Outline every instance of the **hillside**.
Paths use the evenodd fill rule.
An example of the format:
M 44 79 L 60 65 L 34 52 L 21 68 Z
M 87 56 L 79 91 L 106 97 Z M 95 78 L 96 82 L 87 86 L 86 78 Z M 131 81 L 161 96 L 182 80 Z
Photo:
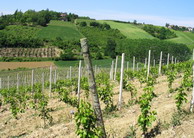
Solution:
M 75 25 L 76 24 L 70 23 L 72 22 L 68 22 L 52 20 L 48 25 L 47 27 L 43 27 L 37 34 L 37 37 L 51 39 L 56 39 L 56 37 L 61 37 L 63 39 L 69 40 L 74 39 L 78 40 L 83 37 L 84 37 L 77 29 Z
M 194 48 L 194 33 L 188 32 L 175 31 L 175 32 L 178 37 L 176 38 L 170 39 L 166 41 L 169 41 L 177 43 L 182 43 L 188 45 L 189 48 Z
M 136 26 L 131 24 L 121 23 L 116 22 L 112 21 L 107 21 L 101 20 L 98 22 L 104 23 L 104 22 L 110 25 L 112 28 L 120 30 L 120 32 L 128 38 L 131 39 L 154 39 L 153 35 L 152 37 L 151 35 L 140 28 Z

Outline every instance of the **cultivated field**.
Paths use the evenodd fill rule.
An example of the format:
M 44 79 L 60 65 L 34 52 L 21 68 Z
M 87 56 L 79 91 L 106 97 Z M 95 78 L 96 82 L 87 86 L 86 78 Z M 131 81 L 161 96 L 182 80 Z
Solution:
M 74 39 L 78 40 L 84 36 L 77 30 L 76 25 L 70 22 L 58 21 L 51 21 L 48 26 L 43 28 L 37 33 L 37 37 L 51 39 L 56 39 L 56 37 L 59 37 L 63 39 L 70 40 Z
M 34 68 L 47 67 L 52 66 L 50 65 L 54 66 L 54 63 L 52 62 L 0 62 L 0 70 L 4 70 L 3 69 L 5 70 L 10 69 L 25 68 Z

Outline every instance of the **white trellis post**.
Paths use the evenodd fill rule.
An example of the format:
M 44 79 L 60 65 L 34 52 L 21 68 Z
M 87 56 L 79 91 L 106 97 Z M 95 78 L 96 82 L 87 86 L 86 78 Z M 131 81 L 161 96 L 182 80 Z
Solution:
M 168 69 L 169 63 L 170 54 L 168 52 L 167 59 L 167 67 Z
M 156 63 L 155 58 L 153 61 L 153 65 L 155 68 Z
M 2 89 L 2 78 L 0 78 L 0 89 Z
M 110 79 L 113 80 L 114 70 L 114 60 L 112 61 L 111 70 Z
M 119 95 L 118 108 L 119 110 L 121 108 L 122 104 L 122 94 L 123 84 L 123 80 L 124 66 L 124 53 L 122 53 L 122 58 L 121 65 L 121 69 L 120 80 L 120 84 Z
M 148 61 L 147 76 L 147 80 L 148 80 L 150 69 L 150 62 L 151 54 L 151 50 L 149 50 Z
M 10 76 L 8 76 L 7 79 L 7 87 L 9 91 L 10 85 Z
M 147 66 L 147 58 L 145 58 L 145 61 L 144 68 L 148 67 Z
M 31 87 L 33 93 L 34 81 L 34 70 L 32 68 L 31 81 Z
M 161 50 L 160 57 L 159 66 L 158 75 L 161 75 L 161 71 L 162 63 L 162 52 Z
M 42 92 L 44 92 L 44 71 L 42 74 Z
M 80 59 L 79 63 L 79 67 L 78 76 L 78 93 L 77 91 L 78 104 L 80 101 L 80 87 L 81 73 L 81 65 L 82 61 Z
M 50 70 L 49 81 L 49 98 L 51 96 L 52 86 L 52 66 L 50 66 Z
M 174 61 L 174 57 L 172 56 L 171 64 L 175 63 L 174 62 L 173 59 Z
M 135 56 L 133 56 L 133 73 L 135 70 Z
M 192 68 L 193 72 L 193 76 L 192 80 L 193 78 L 193 82 L 192 95 L 190 105 L 190 112 L 193 112 L 194 104 L 194 48 L 193 50 L 193 63 Z
M 114 82 L 116 79 L 117 68 L 118 60 L 118 56 L 116 56 L 115 66 L 114 77 Z
M 177 62 L 177 58 L 175 58 L 175 65 Z
M 72 67 L 70 66 L 69 75 L 70 81 L 72 78 Z
M 54 77 L 54 84 L 56 84 L 57 78 L 57 70 L 55 68 Z
M 129 62 L 127 60 L 127 72 L 129 68 Z
M 19 88 L 19 74 L 17 72 L 17 91 Z
M 137 63 L 136 71 L 137 70 L 138 72 L 139 68 L 139 63 Z

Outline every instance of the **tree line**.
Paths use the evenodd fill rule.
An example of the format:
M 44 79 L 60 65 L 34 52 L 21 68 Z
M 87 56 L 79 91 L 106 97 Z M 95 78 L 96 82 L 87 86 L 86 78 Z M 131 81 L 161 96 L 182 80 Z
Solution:
M 77 18 L 78 18 L 78 15 L 71 13 L 67 14 L 66 12 L 63 17 L 61 12 L 51 11 L 48 9 L 45 10 L 38 11 L 32 10 L 28 10 L 25 12 L 24 12 L 17 10 L 13 13 L 15 14 L 6 15 L 2 15 L 0 18 L 0 30 L 4 29 L 6 26 L 11 25 L 25 25 L 34 26 L 38 25 L 45 26 L 51 21 L 49 20 L 64 20 L 64 17 L 66 21 L 72 21 Z

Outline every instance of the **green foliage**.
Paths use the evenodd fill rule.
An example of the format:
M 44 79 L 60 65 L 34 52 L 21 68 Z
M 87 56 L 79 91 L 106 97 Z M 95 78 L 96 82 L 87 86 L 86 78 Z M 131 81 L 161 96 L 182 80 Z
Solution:
M 185 90 L 184 87 L 180 87 L 179 86 L 178 91 L 175 98 L 176 102 L 175 101 L 176 105 L 177 108 L 179 112 L 180 110 L 181 112 L 181 109 L 183 102 L 187 102 L 187 97 L 186 99 L 187 95 L 184 91 Z
M 171 31 L 168 29 L 164 27 L 159 27 L 152 25 L 144 25 L 143 29 L 147 32 L 153 36 L 158 38 L 162 40 L 167 39 L 173 38 L 177 37 L 175 33 L 172 31 Z
M 75 114 L 76 127 L 77 127 L 76 131 L 77 135 L 78 135 L 82 138 L 97 138 L 101 136 L 102 134 L 102 133 L 98 127 L 96 125 L 97 119 L 95 114 L 94 113 L 93 109 L 91 108 L 91 104 L 82 100 L 81 99 L 78 110 Z
M 105 56 L 110 56 L 111 58 L 115 58 L 116 56 L 116 51 L 115 53 L 116 46 L 116 42 L 114 40 L 110 39 L 108 39 L 107 44 L 105 50 Z
M 150 111 L 151 107 L 151 103 L 152 99 L 156 96 L 155 95 L 153 91 L 154 87 L 153 89 L 153 79 L 148 79 L 147 86 L 144 88 L 144 92 L 146 92 L 140 97 L 139 102 L 141 110 L 141 114 L 138 119 L 138 124 L 141 128 L 143 132 L 143 135 L 146 135 L 147 131 L 149 126 L 151 126 L 152 122 L 156 120 L 156 113 L 157 115 L 156 111 Z
M 71 91 L 70 86 L 71 86 L 75 84 L 75 80 L 66 80 L 64 81 L 57 81 L 56 88 L 56 92 L 58 92 L 60 100 L 74 107 L 77 107 L 78 106 L 78 102 L 77 97 L 71 95 Z
M 64 40 L 68 41 L 66 40 L 75 41 L 75 40 L 79 41 L 79 39 L 85 37 L 77 30 L 76 25 L 70 22 L 68 22 L 52 20 L 48 25 L 48 26 L 43 28 L 37 33 L 37 37 L 40 38 L 51 40 L 55 40 L 58 36 L 59 37 L 63 40 Z
M 107 42 L 110 38 L 113 42 L 113 40 L 117 43 L 118 40 L 121 40 L 125 38 L 125 36 L 121 34 L 119 30 L 113 29 L 108 29 L 110 30 L 104 29 L 103 29 L 96 27 L 91 27 L 88 26 L 84 27 L 78 27 L 79 31 L 88 39 L 88 44 L 90 47 L 90 52 L 92 53 L 96 53 L 96 51 L 98 51 L 102 53 L 104 53 L 104 49 L 105 51 L 107 44 Z
M 97 75 L 96 78 L 97 92 L 101 101 L 103 101 L 106 105 L 105 110 L 107 111 L 111 111 L 115 109 L 114 105 L 113 104 L 113 90 L 112 92 L 113 87 L 110 83 L 109 77 L 108 75 L 104 73 L 101 73 Z
M 174 91 L 172 87 L 172 83 L 173 83 L 176 77 L 177 73 L 176 69 L 172 70 L 170 69 L 166 72 L 168 84 L 170 94 L 171 93 Z
M 128 60 L 133 58 L 133 56 L 135 56 L 137 61 L 140 62 L 144 63 L 145 59 L 145 57 L 148 57 L 148 52 L 150 49 L 152 53 L 151 60 L 152 61 L 155 59 L 159 59 L 160 53 L 162 50 L 163 52 L 163 57 L 165 64 L 167 61 L 166 62 L 167 57 L 168 53 L 169 53 L 175 57 L 177 57 L 177 60 L 182 61 L 184 61 L 190 59 L 190 56 L 189 56 L 191 53 L 190 49 L 185 45 L 183 44 L 178 44 L 170 42 L 153 39 L 124 39 L 126 40 L 119 41 L 116 48 L 116 52 L 119 54 L 124 53 L 127 55 L 129 55 L 129 59 Z M 158 62 L 157 60 L 156 62 Z

